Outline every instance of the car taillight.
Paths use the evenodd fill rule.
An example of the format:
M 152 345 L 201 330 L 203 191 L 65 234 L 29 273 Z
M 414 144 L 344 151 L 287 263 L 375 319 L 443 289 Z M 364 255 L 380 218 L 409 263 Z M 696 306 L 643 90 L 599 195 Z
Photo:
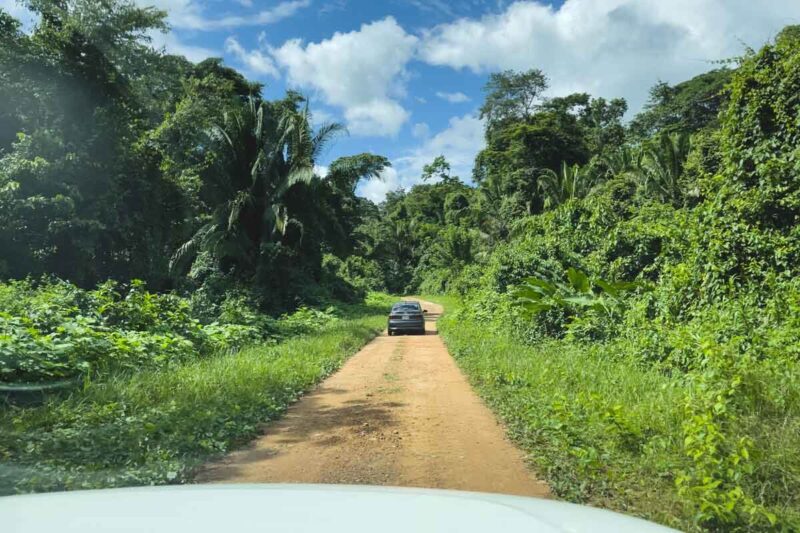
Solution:
M 390 315 L 389 318 L 392 319 L 400 319 L 401 317 L 401 315 Z

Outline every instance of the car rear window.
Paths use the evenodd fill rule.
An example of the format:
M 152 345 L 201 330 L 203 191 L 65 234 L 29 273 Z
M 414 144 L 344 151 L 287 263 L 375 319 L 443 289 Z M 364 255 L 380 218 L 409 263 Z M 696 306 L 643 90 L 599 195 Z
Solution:
M 401 304 L 393 306 L 392 311 L 395 312 L 404 312 L 419 311 L 419 306 L 412 304 Z

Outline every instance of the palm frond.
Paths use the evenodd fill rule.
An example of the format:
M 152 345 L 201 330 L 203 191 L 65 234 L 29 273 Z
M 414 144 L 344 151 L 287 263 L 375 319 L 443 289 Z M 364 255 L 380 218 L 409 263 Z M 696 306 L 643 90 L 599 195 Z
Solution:
M 199 250 L 203 247 L 210 235 L 217 231 L 218 227 L 215 223 L 210 223 L 203 226 L 187 241 L 178 248 L 172 255 L 168 264 L 168 269 L 172 272 L 176 271 L 179 266 L 187 259 L 196 255 Z
M 230 231 L 235 228 L 242 212 L 245 207 L 253 205 L 253 198 L 249 191 L 239 191 L 233 199 L 228 202 L 227 230 Z
M 332 142 L 337 136 L 350 134 L 343 124 L 334 122 L 322 124 L 316 131 L 311 140 L 311 152 L 312 160 L 316 161 L 330 142 Z

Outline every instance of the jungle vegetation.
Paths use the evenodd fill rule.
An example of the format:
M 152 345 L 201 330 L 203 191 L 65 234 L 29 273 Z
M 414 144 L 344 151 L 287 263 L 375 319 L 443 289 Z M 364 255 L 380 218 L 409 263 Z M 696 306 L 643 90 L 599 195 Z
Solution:
M 124 2 L 28 1 L 40 19 L 31 32 L 0 10 L 0 316 L 0 381 L 8 384 L 79 378 L 83 389 L 35 407 L 0 407 L 0 459 L 11 466 L 0 471 L 3 492 L 185 481 L 202 454 L 219 452 L 253 434 L 256 419 L 277 415 L 298 393 L 331 370 L 380 328 L 380 293 L 440 295 L 449 305 L 440 330 L 453 355 L 553 488 L 557 496 L 626 511 L 688 530 L 791 530 L 800 528 L 800 166 L 800 27 L 787 27 L 771 42 L 683 83 L 654 85 L 646 107 L 629 120 L 626 100 L 576 94 L 547 98 L 548 74 L 537 69 L 491 74 L 479 113 L 485 124 L 485 148 L 477 155 L 471 176 L 455 176 L 444 156 L 429 162 L 417 186 L 392 192 L 378 205 L 355 194 L 362 179 L 378 179 L 390 162 L 378 154 L 356 154 L 335 160 L 324 177 L 314 171 L 328 145 L 345 132 L 341 124 L 315 126 L 305 97 L 291 92 L 276 101 L 263 99 L 261 87 L 214 58 L 196 64 L 150 47 L 146 32 L 163 27 L 165 13 Z M 192 415 L 184 401 L 206 395 L 209 411 Z M 222 379 L 239 385 L 229 397 L 209 394 Z M 198 393 L 169 401 L 178 380 Z M 244 376 L 273 376 L 268 392 Z M 304 343 L 315 343 L 313 360 L 304 360 Z

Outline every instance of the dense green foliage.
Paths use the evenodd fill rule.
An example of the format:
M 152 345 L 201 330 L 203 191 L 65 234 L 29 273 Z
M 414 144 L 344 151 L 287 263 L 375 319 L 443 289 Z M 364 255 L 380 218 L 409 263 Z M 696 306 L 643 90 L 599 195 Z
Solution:
M 29 32 L 0 10 L 0 279 L 0 366 L 3 382 L 27 382 L 79 376 L 84 389 L 37 407 L 6 407 L 0 413 L 0 457 L 18 468 L 5 470 L 4 491 L 186 480 L 194 461 L 252 435 L 257 421 L 276 415 L 296 394 L 327 372 L 375 331 L 377 308 L 356 320 L 303 306 L 355 300 L 371 291 L 439 293 L 464 298 L 441 328 L 450 348 L 478 388 L 505 419 L 559 496 L 633 512 L 689 530 L 800 530 L 800 362 L 800 29 L 790 26 L 764 47 L 681 84 L 656 84 L 645 109 L 626 125 L 627 102 L 580 93 L 545 99 L 549 79 L 540 71 L 494 73 L 485 88 L 485 148 L 477 155 L 470 185 L 440 156 L 424 167 L 419 186 L 390 193 L 379 206 L 354 194 L 361 179 L 378 177 L 390 162 L 379 155 L 361 154 L 334 160 L 324 178 L 313 171 L 327 143 L 344 131 L 336 123 L 314 129 L 307 102 L 294 92 L 275 102 L 263 99 L 260 87 L 213 58 L 197 65 L 150 47 L 147 32 L 163 27 L 164 14 L 123 0 L 101 2 L 28 0 L 41 21 Z
M 290 339 L 273 344 L 247 348 L 235 354 L 223 354 L 175 363 L 168 371 L 148 370 L 93 383 L 83 390 L 66 398 L 54 398 L 40 407 L 12 407 L 0 412 L 0 494 L 13 492 L 105 487 L 182 482 L 190 479 L 194 469 L 208 459 L 250 439 L 258 433 L 259 424 L 277 417 L 303 392 L 329 374 L 385 326 L 385 310 L 391 302 L 387 297 L 374 296 L 363 305 L 343 306 L 335 317 L 315 316 L 306 310 L 277 321 L 278 328 L 295 333 Z
M 525 103 L 525 112 L 488 116 L 487 147 L 476 160 L 474 189 L 456 183 L 425 184 L 387 200 L 385 225 L 403 226 L 411 236 L 407 254 L 415 268 L 409 288 L 461 294 L 464 302 L 440 327 L 454 356 L 492 406 L 499 412 L 559 496 L 633 512 L 688 530 L 797 530 L 800 526 L 800 360 L 799 206 L 797 198 L 800 181 L 800 32 L 791 26 L 760 51 L 749 51 L 729 69 L 714 71 L 673 87 L 658 84 L 646 109 L 626 127 L 619 123 L 625 103 L 615 106 L 580 95 Z M 518 109 L 517 92 L 507 90 L 527 77 L 503 73 L 492 77 L 487 101 L 492 109 Z M 535 75 L 529 93 L 539 96 L 545 79 Z M 451 212 L 444 197 L 459 194 L 459 209 Z
M 45 2 L 26 2 L 40 19 L 30 33 L 23 32 L 19 23 L 0 10 L 0 251 L 0 277 L 18 279 L 47 273 L 89 289 L 110 279 L 125 283 L 138 278 L 155 290 L 203 291 L 221 301 L 228 290 L 245 291 L 261 309 L 277 313 L 303 303 L 318 303 L 330 297 L 353 298 L 364 295 L 322 268 L 325 253 L 345 258 L 352 252 L 348 237 L 370 206 L 354 194 L 359 179 L 376 176 L 389 162 L 368 153 L 333 161 L 329 177 L 318 177 L 313 169 L 326 145 L 344 129 L 338 123 L 313 128 L 307 102 L 294 92 L 272 103 L 261 98 L 261 88 L 214 58 L 195 64 L 149 46 L 148 32 L 164 28 L 165 13 L 138 7 L 132 0 Z
M 147 292 L 139 280 L 126 287 L 110 281 L 91 291 L 86 291 L 66 282 L 50 282 L 33 286 L 29 281 L 0 284 L 0 372 L 4 382 L 33 382 L 76 377 L 88 381 L 122 371 L 167 370 L 176 364 L 221 353 L 231 353 L 248 344 L 274 342 L 324 324 L 335 317 L 328 312 L 304 307 L 290 315 L 275 319 L 260 313 L 242 297 L 231 293 L 218 305 L 198 291 L 191 298 Z

